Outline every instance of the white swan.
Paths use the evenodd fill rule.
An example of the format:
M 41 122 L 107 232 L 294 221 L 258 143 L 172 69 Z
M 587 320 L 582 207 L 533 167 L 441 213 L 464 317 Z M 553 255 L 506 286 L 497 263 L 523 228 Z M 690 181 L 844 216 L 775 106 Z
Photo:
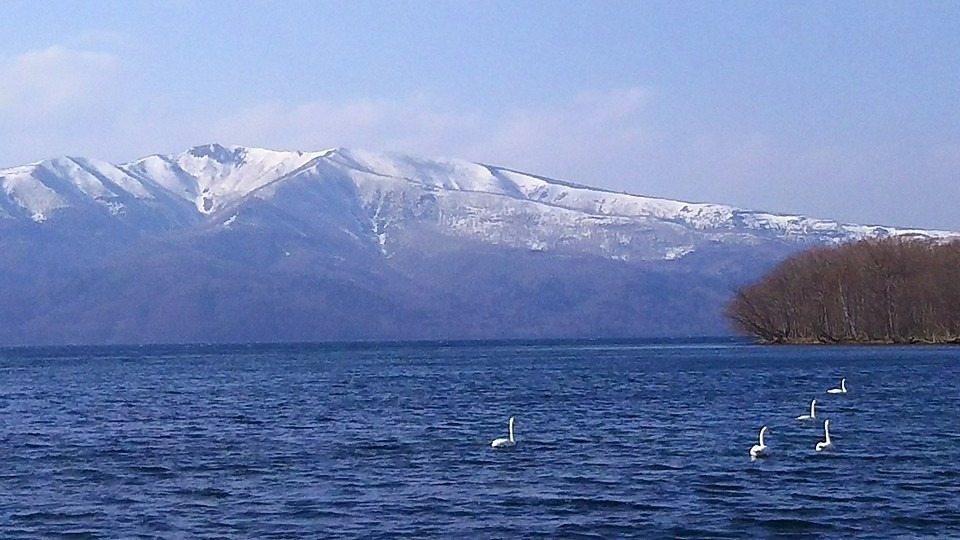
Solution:
M 752 446 L 749 452 L 751 457 L 756 458 L 761 457 L 765 457 L 768 453 L 768 446 L 764 444 L 764 435 L 768 430 L 768 426 L 763 426 L 759 433 L 759 444 Z
M 496 448 L 513 447 L 516 443 L 514 437 L 514 417 L 509 417 L 509 438 L 498 438 L 492 441 L 491 447 Z
M 832 450 L 833 446 L 830 438 L 829 429 L 829 419 L 824 421 L 825 441 L 821 441 L 817 443 L 815 447 L 816 451 Z
M 804 421 L 807 420 L 815 420 L 816 418 L 815 413 L 816 399 L 811 401 L 810 409 L 810 413 L 807 415 L 802 415 L 795 418 L 798 420 Z
M 843 394 L 847 393 L 847 389 L 845 383 L 845 378 L 842 378 L 840 388 L 833 388 L 828 390 L 827 393 L 834 394 Z

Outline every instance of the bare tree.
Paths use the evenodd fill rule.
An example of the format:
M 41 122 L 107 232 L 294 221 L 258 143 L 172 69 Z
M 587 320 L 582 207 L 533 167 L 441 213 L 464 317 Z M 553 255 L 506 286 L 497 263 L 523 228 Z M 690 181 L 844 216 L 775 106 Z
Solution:
M 835 248 L 816 248 L 793 256 L 785 260 L 758 282 L 736 291 L 725 310 L 737 330 L 769 343 L 837 342 L 935 343 L 960 342 L 960 242 L 938 242 L 927 240 L 893 238 L 864 241 Z

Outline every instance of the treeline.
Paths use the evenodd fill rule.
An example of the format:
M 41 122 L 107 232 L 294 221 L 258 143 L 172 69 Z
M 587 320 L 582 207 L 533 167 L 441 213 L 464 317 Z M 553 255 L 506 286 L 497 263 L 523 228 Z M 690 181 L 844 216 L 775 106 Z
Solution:
M 833 248 L 818 248 L 797 254 L 781 263 L 759 282 L 736 292 L 725 311 L 738 329 L 769 343 L 960 343 L 960 242 L 938 242 L 927 240 L 893 238 L 865 241 Z

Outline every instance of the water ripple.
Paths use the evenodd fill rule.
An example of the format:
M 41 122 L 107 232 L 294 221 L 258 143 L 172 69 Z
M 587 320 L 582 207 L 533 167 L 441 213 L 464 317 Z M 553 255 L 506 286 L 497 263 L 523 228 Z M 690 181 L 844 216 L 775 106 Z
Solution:
M 0 456 L 0 538 L 324 537 L 353 538 L 525 538 L 960 537 L 960 411 L 959 352 L 954 348 L 768 348 L 723 344 L 678 345 L 632 344 L 494 344 L 453 345 L 188 347 L 0 349 Z M 813 448 L 823 436 L 822 424 L 796 422 L 814 397 L 818 399 L 818 416 L 830 419 L 836 450 L 822 454 Z M 770 458 L 751 461 L 747 454 L 761 425 L 769 425 Z M 516 416 L 518 446 L 505 452 L 489 448 L 491 439 L 505 436 L 507 417 Z M 838 397 L 824 392 L 846 376 L 852 393 Z

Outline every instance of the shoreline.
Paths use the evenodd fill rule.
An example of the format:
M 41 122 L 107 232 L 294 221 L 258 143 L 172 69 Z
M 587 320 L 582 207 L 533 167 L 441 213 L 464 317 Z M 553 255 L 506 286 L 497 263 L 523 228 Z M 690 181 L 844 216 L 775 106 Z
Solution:
M 822 345 L 826 346 L 833 345 L 844 345 L 851 346 L 864 345 L 868 346 L 887 345 L 897 346 L 910 345 L 916 345 L 920 346 L 927 345 L 935 346 L 952 345 L 960 345 L 960 337 L 949 338 L 933 340 L 916 338 L 906 339 L 854 340 L 828 340 L 817 338 L 796 338 L 781 340 L 768 340 L 758 339 L 755 343 L 759 345 Z

